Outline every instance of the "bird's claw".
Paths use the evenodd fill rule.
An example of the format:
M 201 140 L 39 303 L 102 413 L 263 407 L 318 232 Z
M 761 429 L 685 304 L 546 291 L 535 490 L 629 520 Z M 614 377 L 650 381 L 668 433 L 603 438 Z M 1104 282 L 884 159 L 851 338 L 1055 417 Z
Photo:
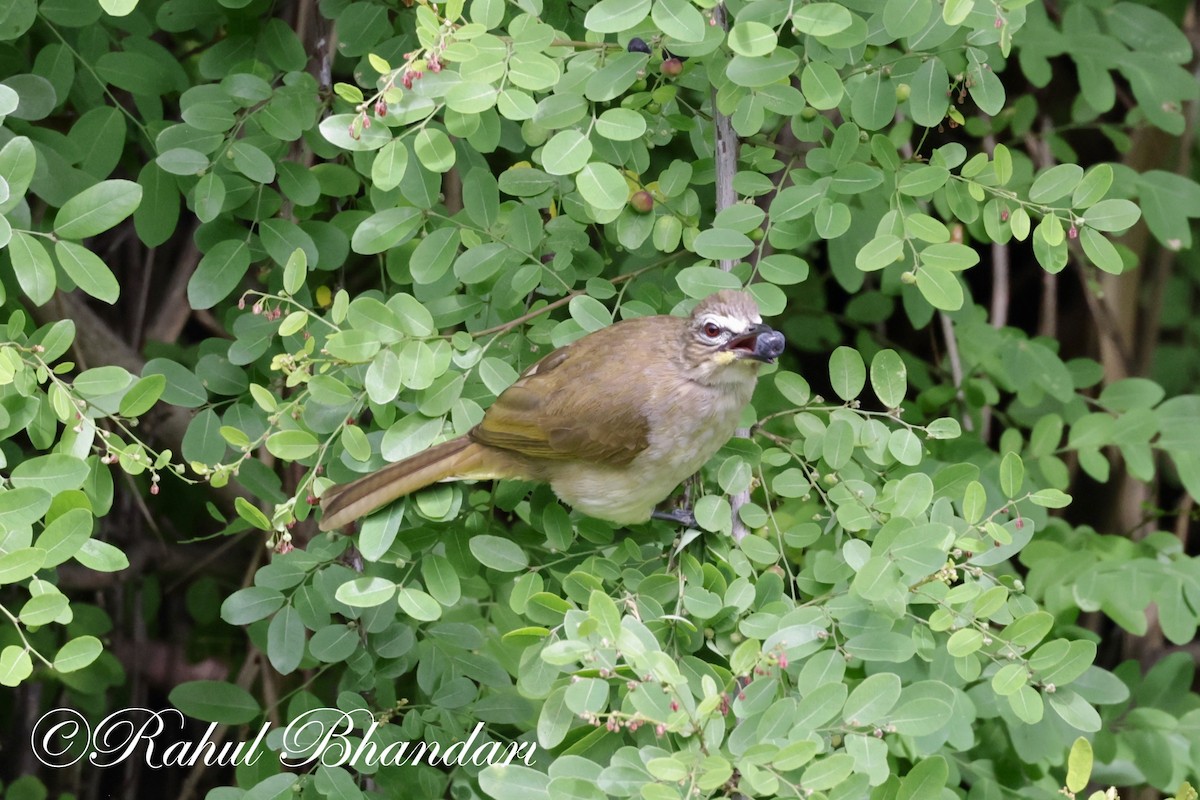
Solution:
M 693 513 L 690 509 L 682 508 L 677 508 L 670 511 L 660 511 L 656 510 L 652 512 L 651 519 L 657 519 L 675 523 L 685 527 L 698 527 L 696 519 Z

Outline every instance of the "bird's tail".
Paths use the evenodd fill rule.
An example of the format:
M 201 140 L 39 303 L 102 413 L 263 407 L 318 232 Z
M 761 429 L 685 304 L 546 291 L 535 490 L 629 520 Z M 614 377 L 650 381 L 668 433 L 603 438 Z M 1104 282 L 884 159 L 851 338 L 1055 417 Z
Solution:
M 324 531 L 341 527 L 396 499 L 440 481 L 457 479 L 490 477 L 486 449 L 465 435 L 435 446 L 350 483 L 330 488 L 323 495 L 320 502 L 323 514 L 318 527 Z

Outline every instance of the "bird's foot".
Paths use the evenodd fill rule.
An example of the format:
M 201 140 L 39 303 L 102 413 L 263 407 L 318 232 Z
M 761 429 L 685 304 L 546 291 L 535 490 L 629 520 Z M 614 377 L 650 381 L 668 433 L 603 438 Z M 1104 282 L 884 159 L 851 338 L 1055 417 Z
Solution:
M 677 508 L 670 511 L 660 511 L 656 510 L 652 512 L 651 518 L 663 520 L 675 523 L 685 527 L 698 527 L 696 519 L 691 509 L 685 508 Z

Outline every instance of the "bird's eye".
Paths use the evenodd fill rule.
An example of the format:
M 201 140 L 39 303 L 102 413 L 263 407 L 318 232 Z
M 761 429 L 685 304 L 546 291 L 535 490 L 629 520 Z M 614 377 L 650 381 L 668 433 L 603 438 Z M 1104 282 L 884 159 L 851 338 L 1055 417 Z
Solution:
M 715 338 L 720 334 L 721 330 L 717 324 L 713 322 L 707 322 L 704 327 L 704 332 L 707 337 L 711 338 Z

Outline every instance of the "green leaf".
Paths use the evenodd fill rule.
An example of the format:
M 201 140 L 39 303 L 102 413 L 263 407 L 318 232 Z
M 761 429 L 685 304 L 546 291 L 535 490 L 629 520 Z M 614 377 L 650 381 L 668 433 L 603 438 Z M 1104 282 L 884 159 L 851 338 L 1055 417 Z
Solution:
M 290 673 L 296 669 L 303 657 L 305 649 L 305 628 L 299 614 L 293 606 L 285 605 L 270 621 L 267 633 L 267 653 L 269 661 L 278 672 L 285 675 Z
M 922 447 L 919 438 L 910 430 L 906 428 L 900 428 L 892 431 L 888 438 L 888 450 L 899 462 L 908 466 L 915 466 L 919 464 L 922 458 Z
M 32 180 L 38 161 L 36 152 L 29 138 L 22 136 L 14 136 L 0 150 L 0 177 L 8 183 L 9 197 L 5 200 L 0 200 L 0 214 L 6 213 L 18 204 L 26 193 Z
M 585 167 L 591 157 L 593 149 L 592 145 L 586 136 L 578 130 L 570 129 L 557 132 L 542 148 L 541 159 L 546 172 L 552 175 L 572 175 Z M 605 3 L 613 0 L 604 0 Z
M 81 487 L 88 476 L 89 470 L 87 463 L 79 458 L 62 453 L 54 453 L 27 459 L 11 470 L 10 479 L 13 487 L 33 487 L 43 489 L 53 494 Z M 95 368 L 99 370 L 120 368 Z
M 421 621 L 433 621 L 439 619 L 442 613 L 441 607 L 437 601 L 427 593 L 421 590 L 408 587 L 401 587 L 397 592 L 398 603 L 402 611 L 412 618 Z
M 189 280 L 187 290 L 189 305 L 196 309 L 205 309 L 213 307 L 236 289 L 249 268 L 250 262 L 250 251 L 245 241 L 234 239 L 226 239 L 217 243 L 204 256 Z
M 389 191 L 399 186 L 405 174 L 409 158 L 409 153 L 408 149 L 402 140 L 392 140 L 381 148 L 372 163 L 371 172 L 372 183 L 378 188 L 384 191 Z
M 993 168 L 998 182 L 1002 185 L 1007 184 L 1012 177 L 1013 168 L 1013 164 L 1011 152 L 1004 144 L 997 143 L 993 150 Z
M 1072 207 L 1079 209 L 1086 209 L 1098 202 L 1106 195 L 1113 182 L 1114 174 L 1112 166 L 1103 162 L 1094 166 L 1086 173 L 1072 194 Z
M 127 568 L 129 564 L 127 557 L 120 549 L 106 542 L 91 538 L 84 542 L 80 550 L 75 556 L 76 561 L 89 569 L 100 572 L 118 572 Z
M 262 713 L 261 707 L 252 695 L 240 687 L 226 681 L 200 680 L 180 684 L 170 691 L 168 698 L 169 702 L 189 717 L 205 721 L 233 725 L 242 725 L 250 722 Z
M 1000 481 L 1001 489 L 1008 498 L 1014 498 L 1020 491 L 1024 477 L 1024 468 L 1020 456 L 1013 452 L 1008 452 L 1002 460 L 1000 467 Z
M 454 261 L 460 241 L 460 234 L 456 228 L 443 228 L 431 232 L 423 239 L 414 251 L 409 263 L 409 267 L 413 280 L 419 284 L 431 284 L 442 277 Z
M 700 11 L 688 0 L 656 0 L 651 13 L 653 21 L 664 34 L 682 42 L 691 43 L 702 42 L 705 37 L 706 23 Z
M 427 590 L 432 597 L 440 604 L 446 606 L 453 606 L 458 602 L 461 596 L 461 584 L 459 576 L 453 565 L 446 557 L 436 554 L 428 554 L 421 559 L 421 574 Z
M 23 647 L 15 645 L 8 645 L 0 653 L 0 685 L 14 687 L 18 685 L 32 674 L 32 662 L 29 652 Z
M 529 561 L 528 554 L 518 545 L 509 539 L 490 535 L 478 535 L 471 538 L 469 542 L 469 547 L 472 554 L 481 564 L 501 572 L 515 572 L 520 571 L 528 567 Z
M 1029 676 L 1026 665 L 1018 663 L 1011 663 L 1003 666 L 996 672 L 991 681 L 992 689 L 997 695 L 1006 696 L 1014 694 L 1028 684 Z
M 222 209 L 226 195 L 226 187 L 224 181 L 215 173 L 210 172 L 200 178 L 193 190 L 192 197 L 192 204 L 197 217 L 202 222 L 210 222 L 218 216 Z
M 371 151 L 379 149 L 395 139 L 385 125 L 376 125 L 365 129 L 357 119 L 358 115 L 353 113 L 344 113 L 328 116 L 320 122 L 319 129 L 323 137 L 332 144 L 342 149 L 352 151 Z
M 907 369 L 901 357 L 893 349 L 883 349 L 872 358 L 870 373 L 872 388 L 886 408 L 897 408 L 902 403 L 907 392 Z
M 588 10 L 584 20 L 585 27 L 590 31 L 603 34 L 608 33 L 619 33 L 633 28 L 643 21 L 651 12 L 651 0 L 601 0 Z
M 1030 501 L 1037 505 L 1048 508 L 1062 508 L 1068 506 L 1072 500 L 1071 496 L 1063 492 L 1056 489 L 1043 489 L 1035 492 L 1030 496 Z
M 805 98 L 811 106 L 819 110 L 827 110 L 837 107 L 843 97 L 845 88 L 841 78 L 836 69 L 822 61 L 812 61 L 805 68 L 801 77 L 801 88 Z
M 896 185 L 900 192 L 913 196 L 922 197 L 928 196 L 945 185 L 949 178 L 949 170 L 941 166 L 929 165 L 921 165 L 904 171 Z
M 424 127 L 416 136 L 414 142 L 414 151 L 418 159 L 425 168 L 435 173 L 444 173 L 454 166 L 456 159 L 454 147 L 446 133 L 436 128 L 430 127 Z
M 625 206 L 628 198 L 629 190 L 624 176 L 612 165 L 600 162 L 592 162 L 583 167 L 575 177 L 577 189 L 587 202 L 598 209 L 607 210 L 618 210 Z
M 60 240 L 55 243 L 55 254 L 60 265 L 75 284 L 86 293 L 109 304 L 113 304 L 118 299 L 120 288 L 118 281 L 108 267 L 99 256 L 81 245 L 70 241 Z
M 45 551 L 31 546 L 13 550 L 0 556 L 0 586 L 20 582 L 34 575 L 41 567 L 46 555 Z
M 569 308 L 572 318 L 579 323 L 582 328 L 589 332 L 598 330 L 612 324 L 612 315 L 602 303 L 594 298 L 587 295 L 580 295 L 570 299 Z
M 177 362 L 163 358 L 155 358 L 147 362 L 143 370 L 143 377 L 159 374 L 164 376 L 166 381 L 161 397 L 164 402 L 189 408 L 197 408 L 207 403 L 207 391 L 202 381 L 193 372 Z
M 791 254 L 774 253 L 761 259 L 758 264 L 759 275 L 766 281 L 778 285 L 789 285 L 803 282 L 809 276 L 809 264 L 803 259 Z
M 259 530 L 268 531 L 272 530 L 271 522 L 262 511 L 252 504 L 246 498 L 238 496 L 235 500 L 235 509 L 239 517 L 246 521 Z
M 558 62 L 540 53 L 519 50 L 510 58 L 508 66 L 508 80 L 513 85 L 532 92 L 541 92 L 552 88 L 558 83 L 561 76 L 561 69 Z M 530 105 L 534 106 L 532 113 L 536 114 L 536 107 L 531 98 Z M 477 101 L 475 107 L 480 106 Z
M 947 653 L 956 658 L 961 658 L 969 655 L 979 650 L 983 643 L 983 634 L 973 628 L 963 628 L 951 635 L 946 645 Z
M 676 273 L 676 282 L 682 291 L 691 298 L 704 298 L 722 289 L 741 289 L 742 285 L 739 279 L 731 273 L 715 267 L 706 266 L 704 267 L 687 267 Z
M 1083 218 L 1083 224 L 1098 231 L 1113 232 L 1121 232 L 1131 227 L 1140 219 L 1141 213 L 1137 206 L 1130 201 L 1121 199 L 1112 199 L 1098 202 L 1089 208 Z
M 831 469 L 840 469 L 848 463 L 853 454 L 855 438 L 854 431 L 849 422 L 843 419 L 837 419 L 830 423 L 822 443 L 821 456 Z
M 922 268 L 931 267 L 938 269 L 954 271 L 964 270 L 979 263 L 979 254 L 971 247 L 954 242 L 947 242 L 942 245 L 931 245 L 920 251 L 920 264 Z
M 1030 725 L 1034 725 L 1040 722 L 1044 715 L 1044 706 L 1041 694 L 1030 685 L 1023 685 L 1015 693 L 1008 695 L 1008 702 L 1015 715 L 1022 721 Z
M 90 635 L 84 635 L 73 639 L 64 644 L 58 651 L 53 661 L 54 669 L 61 673 L 75 672 L 88 666 L 98 658 L 104 649 L 100 640 Z
M 265 184 L 273 182 L 276 176 L 275 161 L 259 148 L 243 140 L 239 140 L 230 145 L 228 152 L 234 168 L 244 176 L 257 183 Z
M 1079 186 L 1084 174 L 1083 168 L 1074 164 L 1067 163 L 1052 167 L 1042 172 L 1034 181 L 1029 190 L 1029 199 L 1036 203 L 1052 203 L 1070 194 Z
M 639 139 L 645 134 L 647 127 L 645 116 L 635 111 L 624 108 L 611 108 L 606 110 L 596 119 L 595 130 L 600 136 L 613 141 L 631 141 Z M 622 188 L 626 194 L 628 189 L 623 176 L 621 180 Z M 598 166 L 594 163 L 588 166 Z
M 294 461 L 306 458 L 314 454 L 319 446 L 318 440 L 309 432 L 301 430 L 285 430 L 276 432 L 267 437 L 266 446 L 268 451 L 278 458 L 289 461 Z
M 379 606 L 389 601 L 395 595 L 397 587 L 395 583 L 385 578 L 379 577 L 360 577 L 340 585 L 335 592 L 335 598 L 340 602 L 352 607 L 361 608 L 367 608 Z
M 940 267 L 922 265 L 920 271 L 916 273 L 917 286 L 923 296 L 931 305 L 940 310 L 955 311 L 962 307 L 964 300 L 964 291 L 953 271 Z
M 796 7 L 792 15 L 792 24 L 800 32 L 818 37 L 831 36 L 849 28 L 853 22 L 851 13 L 842 5 L 828 2 L 817 2 Z
M 41 568 L 55 567 L 76 555 L 86 540 L 90 537 L 93 526 L 93 518 L 90 510 L 82 508 L 73 508 L 54 519 L 37 538 L 35 546 L 45 552 Z
M 899 700 L 901 695 L 901 680 L 895 673 L 881 672 L 865 678 L 849 695 L 842 710 L 842 719 L 852 726 L 857 727 L 874 723 L 883 719 Z
M 746 56 L 761 56 L 769 54 L 776 48 L 778 41 L 774 29 L 760 22 L 754 21 L 736 22 L 728 33 L 728 45 L 735 53 Z
M 484 793 L 495 800 L 552 800 L 549 791 L 550 778 L 546 773 L 517 764 L 509 763 L 501 765 L 489 765 L 479 773 L 479 784 Z M 545 746 L 554 746 L 547 743 L 546 739 L 539 736 L 539 743 Z
M 928 57 L 912 78 L 909 102 L 911 116 L 915 123 L 922 126 L 932 128 L 940 125 L 946 114 L 949 104 L 947 93 L 949 86 L 949 75 L 945 66 L 938 57 Z
M 116 366 L 106 366 L 88 369 L 78 375 L 73 384 L 76 392 L 85 397 L 102 397 L 122 391 L 132 383 L 133 378 L 124 368 Z
M 1116 248 L 1106 237 L 1089 227 L 1078 229 L 1079 240 L 1084 252 L 1092 263 L 1100 269 L 1111 274 L 1120 275 L 1124 270 L 1124 262 Z
M 902 259 L 904 252 L 904 241 L 893 234 L 881 234 L 872 239 L 860 249 L 855 258 L 855 266 L 862 271 L 877 271 Z
M 949 769 L 945 760 L 940 756 L 933 756 L 916 763 L 900 781 L 899 791 L 896 796 L 897 800 L 921 800 L 941 796 L 943 790 L 949 777 Z
M 123 17 L 129 15 L 137 6 L 139 0 L 99 0 L 101 6 L 106 14 L 115 17 Z
M 844 401 L 851 401 L 858 397 L 865 385 L 866 377 L 866 369 L 861 354 L 855 349 L 845 346 L 839 346 L 831 355 L 829 363 L 829 371 L 832 388 L 837 395 Z
M 882 17 L 884 28 L 890 36 L 899 39 L 912 36 L 923 30 L 929 21 L 933 8 L 932 0 L 887 0 L 884 5 Z
M 141 201 L 143 191 L 141 186 L 134 182 L 126 180 L 107 180 L 90 187 L 79 193 L 63 204 L 56 217 L 54 229 L 58 236 L 69 239 L 80 239 L 96 235 L 111 228 L 132 214 Z
M 187 176 L 194 176 L 199 175 L 209 168 L 211 162 L 208 156 L 192 148 L 180 147 L 170 149 L 162 152 L 157 156 L 154 163 L 165 172 L 172 175 Z
M 475 115 L 480 114 L 496 105 L 498 94 L 497 88 L 489 83 L 465 80 L 453 85 L 445 96 L 447 107 L 451 110 L 462 114 Z M 515 65 L 510 61 L 510 78 L 516 85 L 528 88 L 519 77 L 520 73 L 513 74 L 514 67 L 519 68 L 519 63 Z M 418 157 L 425 163 L 425 159 L 418 153 Z
M 710 228 L 699 233 L 695 238 L 693 246 L 694 251 L 702 257 L 716 261 L 736 261 L 750 254 L 755 248 L 754 242 L 746 235 L 733 230 L 722 228 Z
M 991 115 L 997 115 L 1004 109 L 1006 98 L 1004 86 L 999 77 L 990 68 L 990 64 L 974 62 L 968 70 L 968 91 L 978 107 L 985 113 Z
M 852 774 L 855 764 L 854 759 L 846 753 L 836 753 L 816 761 L 805 769 L 800 778 L 800 784 L 808 790 L 819 791 L 833 788 L 844 781 Z
M 0 530 L 10 531 L 30 525 L 43 516 L 50 507 L 52 499 L 51 494 L 41 487 L 19 487 L 0 492 Z
M 282 607 L 285 598 L 279 590 L 262 586 L 251 586 L 239 590 L 228 596 L 221 605 L 220 616 L 226 622 L 232 625 L 244 625 L 266 618 Z
M 896 90 L 891 80 L 880 71 L 876 71 L 856 84 L 851 100 L 851 115 L 859 127 L 868 131 L 880 130 L 890 123 L 894 118 L 897 105 Z
M 947 0 L 942 9 L 942 13 L 943 21 L 948 25 L 955 28 L 959 27 L 966 19 L 974 8 L 975 0 Z
M 313 657 L 325 663 L 335 663 L 343 661 L 351 657 L 361 646 L 361 640 L 357 631 L 344 624 L 330 624 L 316 631 L 309 641 L 309 650 Z
M 1068 757 L 1068 764 L 1066 782 L 1066 790 L 1077 793 L 1084 790 L 1090 780 L 1093 766 L 1093 752 L 1091 744 L 1086 738 L 1078 737 L 1073 744 Z
M 351 248 L 354 252 L 365 255 L 373 255 L 384 252 L 412 239 L 424 221 L 424 215 L 420 209 L 404 206 L 382 210 L 363 220 L 355 229 L 351 242 Z
M 56 285 L 56 281 L 53 263 L 48 252 L 40 240 L 22 231 L 13 231 L 8 250 L 14 272 L 21 288 L 30 301 L 39 306 L 45 304 L 53 295 Z

